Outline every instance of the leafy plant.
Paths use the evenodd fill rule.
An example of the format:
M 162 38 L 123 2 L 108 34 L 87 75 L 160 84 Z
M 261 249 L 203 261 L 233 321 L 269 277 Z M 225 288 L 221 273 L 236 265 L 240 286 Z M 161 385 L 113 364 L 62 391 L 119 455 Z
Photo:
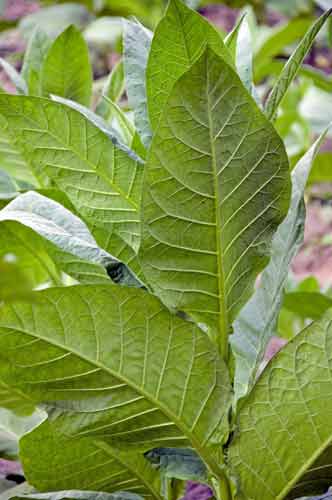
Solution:
M 296 335 L 259 374 L 267 345 L 277 332 L 281 306 L 294 307 L 294 298 L 284 294 L 290 262 L 302 242 L 305 214 L 304 193 L 312 164 L 326 133 L 322 134 L 291 171 L 285 147 L 272 122 L 316 34 L 329 15 L 328 11 L 311 29 L 286 65 L 264 108 L 252 82 L 252 53 L 243 49 L 251 34 L 244 20 L 225 41 L 207 21 L 178 0 L 172 0 L 153 35 L 139 23 L 126 21 L 123 59 L 108 80 L 94 111 L 88 107 L 91 101 L 91 71 L 83 38 L 70 26 L 53 41 L 37 30 L 31 39 L 21 75 L 10 73 L 21 95 L 0 94 L 2 133 L 11 155 L 20 158 L 20 165 L 4 164 L 0 236 L 4 263 L 12 263 L 31 285 L 23 294 L 11 284 L 11 295 L 2 297 L 0 313 L 0 357 L 1 407 L 22 416 L 43 408 L 48 417 L 19 439 L 19 453 L 28 483 L 36 490 L 29 496 L 13 491 L 14 498 L 132 500 L 140 498 L 179 498 L 186 480 L 199 480 L 211 486 L 218 500 L 292 499 L 325 493 L 332 482 L 331 469 L 331 299 L 319 304 L 318 320 Z M 125 81 L 132 116 L 120 103 Z M 22 170 L 31 183 L 24 186 Z

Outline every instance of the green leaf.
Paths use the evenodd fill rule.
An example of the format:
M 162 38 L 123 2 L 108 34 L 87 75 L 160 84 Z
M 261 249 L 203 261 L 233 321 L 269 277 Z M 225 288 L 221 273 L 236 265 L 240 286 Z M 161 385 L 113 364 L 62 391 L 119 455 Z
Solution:
M 133 494 L 138 494 L 150 500 L 155 499 L 161 500 L 159 475 L 139 453 L 124 451 L 114 448 L 104 441 L 101 436 L 93 437 L 68 436 L 62 431 L 63 422 L 59 420 L 48 420 L 20 440 L 20 454 L 25 473 L 30 483 L 40 491 L 51 491 L 73 489 L 93 490 L 107 492 L 117 492 L 122 489 Z M 128 500 L 136 500 L 129 496 Z
M 51 44 L 51 40 L 38 26 L 31 36 L 25 54 L 21 73 L 28 86 L 29 94 L 39 96 L 42 94 L 41 83 L 41 71 L 46 55 Z
M 232 350 L 236 360 L 235 383 L 235 395 L 237 399 L 245 395 L 253 384 L 257 368 L 261 361 L 266 347 L 270 338 L 276 334 L 278 316 L 281 308 L 284 289 L 291 261 L 296 254 L 303 240 L 305 210 L 303 197 L 306 184 L 313 161 L 324 138 L 325 132 L 298 163 L 292 173 L 292 193 L 291 204 L 287 216 L 278 229 L 273 239 L 271 251 L 271 259 L 269 264 L 262 274 L 259 287 L 250 300 L 244 307 L 234 323 L 234 333 L 230 339 Z
M 156 448 L 145 454 L 145 457 L 150 461 L 154 468 L 156 468 L 161 472 L 162 476 L 172 479 L 173 478 L 184 480 L 194 480 L 202 482 L 207 482 L 208 477 L 208 473 L 205 465 L 197 454 L 192 449 L 184 448 Z
M 34 171 L 49 177 L 68 197 L 80 215 L 87 223 L 90 228 L 95 227 L 107 232 L 112 247 L 113 234 L 115 242 L 114 251 L 109 247 L 108 252 L 115 257 L 121 259 L 117 253 L 118 242 L 137 251 L 140 239 L 140 228 L 139 207 L 141 195 L 141 187 L 143 166 L 113 144 L 109 137 L 79 112 L 65 105 L 52 101 L 35 97 L 23 97 L 0 95 L 0 113 L 8 120 L 8 130 Z
M 24 95 L 28 94 L 28 89 L 27 85 L 25 81 L 13 66 L 4 59 L 0 57 L 0 65 L 12 83 L 15 87 L 18 93 Z
M 46 414 L 40 410 L 35 412 L 30 416 L 19 416 L 8 410 L 0 407 L 0 457 L 7 459 L 17 460 L 18 456 L 18 442 L 21 437 L 38 425 L 45 419 Z
M 221 344 L 227 344 L 227 335 L 237 313 L 250 296 L 256 276 L 267 265 L 272 235 L 287 212 L 290 186 L 288 161 L 281 140 L 244 88 L 235 72 L 211 50 L 207 50 L 195 64 L 175 85 L 153 140 L 146 168 L 146 175 L 143 191 L 143 208 L 144 228 L 141 254 L 144 273 L 155 292 L 167 306 L 185 312 L 197 321 L 205 323 Z M 226 345 L 221 345 L 221 351 L 226 352 Z
M 239 412 L 236 424 L 236 435 L 229 449 L 229 463 L 238 478 L 240 488 L 245 497 L 257 500 L 293 499 L 305 495 L 321 494 L 327 490 L 332 480 L 331 465 L 331 452 L 332 420 L 329 416 L 332 410 L 331 393 L 332 384 L 331 373 L 332 314 L 330 310 L 321 321 L 314 323 L 299 334 L 272 359 Z
M 135 124 L 142 141 L 145 147 L 149 147 L 151 142 L 152 134 L 150 128 L 147 105 L 146 73 L 146 69 L 151 46 L 152 37 L 152 33 L 138 22 L 132 22 L 126 21 L 124 32 L 124 63 L 127 93 L 130 107 L 134 110 Z
M 313 167 L 310 174 L 309 180 L 309 184 L 312 184 L 324 182 L 330 182 L 332 179 L 331 164 L 332 160 L 332 156 L 331 152 L 321 152 L 316 158 L 314 162 Z
M 53 425 L 57 428 L 40 439 L 38 450 L 32 454 L 21 449 L 25 470 L 30 466 L 32 470 L 27 479 L 36 487 L 41 468 L 30 463 L 33 459 L 44 463 L 44 470 L 50 471 L 41 456 L 42 446 L 45 446 L 43 453 L 54 456 L 45 440 L 58 442 L 54 432 L 62 432 L 63 438 L 72 441 L 68 445 L 72 456 L 82 456 L 79 448 L 87 440 L 120 446 L 126 450 L 130 448 L 146 451 L 156 446 L 193 446 L 210 468 L 222 475 L 222 471 L 216 462 L 212 446 L 223 442 L 228 432 L 228 412 L 232 394 L 226 366 L 219 357 L 216 349 L 205 334 L 193 324 L 174 316 L 154 297 L 139 289 L 110 285 L 77 286 L 58 289 L 54 288 L 34 293 L 33 308 L 30 303 L 19 302 L 0 309 L 0 379 L 14 386 L 35 401 L 47 403 L 46 407 Z M 37 450 L 38 439 L 33 439 L 39 428 L 23 440 L 32 440 L 31 448 Z M 54 472 L 58 482 L 56 489 L 69 487 L 61 484 L 61 477 Z M 31 475 L 35 471 L 36 481 L 31 481 Z M 39 342 L 36 350 L 33 341 Z M 53 488 L 45 483 L 44 488 Z
M 13 497 L 13 500 L 23 500 L 27 499 L 44 500 L 71 500 L 69 499 L 78 500 L 142 500 L 143 497 L 133 493 L 122 491 L 111 494 L 92 491 L 69 490 L 60 492 L 48 493 L 40 494 L 42 493 L 34 494 L 30 495 L 18 496 Z
M 305 57 L 312 46 L 315 39 L 318 33 L 331 13 L 332 9 L 326 12 L 316 21 L 303 38 L 294 52 L 285 65 L 271 92 L 265 106 L 265 111 L 268 119 L 273 120 L 280 104 L 286 92 L 296 76 Z
M 19 23 L 19 29 L 27 39 L 30 37 L 36 28 L 40 28 L 51 38 L 55 38 L 69 26 L 73 24 L 78 28 L 84 28 L 93 18 L 84 5 L 77 4 L 69 2 L 61 5 L 54 5 L 40 9 L 33 13 L 23 17 Z
M 200 56 L 208 45 L 217 53 L 223 56 L 231 63 L 231 57 L 224 45 L 220 35 L 216 29 L 197 13 L 189 8 L 180 0 L 171 0 L 168 8 L 164 17 L 160 22 L 155 32 L 152 42 L 147 69 L 147 90 L 149 115 L 151 128 L 155 131 L 174 84 L 192 65 Z
M 92 72 L 87 45 L 83 37 L 79 31 L 75 26 L 69 26 L 53 43 L 48 52 L 42 68 L 41 82 L 43 95 L 48 96 L 52 94 L 73 100 L 83 105 L 89 106 L 90 104 L 92 89 Z
M 313 292 L 306 292 L 296 291 L 294 292 L 286 293 L 284 297 L 283 306 L 288 310 L 294 313 L 303 318 L 320 319 L 323 315 L 328 309 L 332 308 L 332 299 L 325 295 L 321 293 Z

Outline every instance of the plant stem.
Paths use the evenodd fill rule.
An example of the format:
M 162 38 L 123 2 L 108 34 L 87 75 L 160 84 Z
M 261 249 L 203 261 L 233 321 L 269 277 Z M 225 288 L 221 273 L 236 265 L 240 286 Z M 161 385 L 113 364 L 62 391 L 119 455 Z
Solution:
M 212 482 L 215 493 L 217 500 L 232 500 L 232 495 L 227 479 L 221 480 L 216 478 L 212 478 Z

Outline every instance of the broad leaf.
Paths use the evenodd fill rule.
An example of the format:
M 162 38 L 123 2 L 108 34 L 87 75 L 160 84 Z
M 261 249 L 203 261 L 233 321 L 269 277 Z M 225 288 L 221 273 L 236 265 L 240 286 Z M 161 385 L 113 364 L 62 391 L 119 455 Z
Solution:
M 211 50 L 207 50 L 189 71 L 174 86 L 152 143 L 143 191 L 143 208 L 144 228 L 142 250 L 144 273 L 155 292 L 167 306 L 183 311 L 198 321 L 208 324 L 214 337 L 227 344 L 227 337 L 236 314 L 250 296 L 256 276 L 267 265 L 272 235 L 287 212 L 289 193 L 288 161 L 281 140 L 244 88 L 235 72 Z
M 25 54 L 21 73 L 28 86 L 29 94 L 38 96 L 42 94 L 41 83 L 41 71 L 48 50 L 51 44 L 50 38 L 40 29 L 37 27 L 31 36 Z
M 65 105 L 49 100 L 33 97 L 23 97 L 0 95 L 0 114 L 8 120 L 8 131 L 16 145 L 22 152 L 25 158 L 37 173 L 49 176 L 61 190 L 65 192 L 78 212 L 86 221 L 90 227 L 96 227 L 110 235 L 114 234 L 116 240 L 114 250 L 108 249 L 109 253 L 117 258 L 118 240 L 135 251 L 138 249 L 140 237 L 139 205 L 141 196 L 142 165 L 113 144 L 109 137 L 89 120 L 79 112 Z M 110 241 L 112 247 L 112 237 Z
M 26 495 L 22 496 L 17 496 L 13 497 L 13 500 L 23 500 L 27 499 L 44 500 L 109 500 L 142 500 L 142 497 L 134 493 L 122 491 L 111 494 L 112 493 L 104 493 L 91 491 L 67 490 L 69 491 L 56 492 L 50 493 Z
M 236 424 L 236 435 L 229 449 L 229 462 L 239 481 L 239 486 L 245 497 L 255 500 L 295 499 L 301 496 L 325 493 L 332 481 L 331 457 L 332 453 L 331 439 L 332 433 L 332 404 L 330 395 L 332 387 L 331 371 L 332 325 L 332 314 L 330 310 L 322 320 L 313 324 L 295 337 L 270 363 L 240 410 Z
M 149 115 L 151 127 L 155 131 L 162 113 L 174 84 L 192 65 L 209 45 L 214 51 L 223 56 L 231 63 L 231 58 L 217 30 L 200 15 L 187 7 L 181 0 L 171 0 L 168 8 L 164 17 L 160 22 L 155 32 L 152 42 L 147 69 L 147 90 Z
M 259 287 L 250 300 L 243 308 L 234 324 L 234 333 L 230 338 L 232 349 L 236 359 L 235 386 L 236 399 L 244 396 L 253 383 L 257 368 L 262 359 L 266 347 L 270 338 L 277 333 L 277 322 L 282 303 L 284 288 L 290 264 L 303 240 L 305 210 L 303 197 L 306 184 L 314 159 L 324 138 L 324 133 L 303 157 L 292 172 L 292 197 L 288 215 L 278 229 L 273 239 L 271 253 L 271 260 L 261 277 Z
M 149 147 L 152 138 L 150 127 L 147 105 L 146 74 L 146 69 L 151 45 L 152 33 L 137 22 L 127 22 L 125 23 L 124 36 L 124 63 L 126 82 L 126 87 L 130 106 L 134 110 L 135 120 L 135 124 L 142 141 L 145 147 Z
M 53 288 L 34 294 L 33 304 L 21 302 L 3 307 L 0 311 L 0 380 L 22 391 L 35 401 L 45 403 L 54 426 L 70 440 L 71 453 L 81 455 L 73 445 L 84 446 L 85 438 L 116 444 L 126 449 L 133 448 L 145 451 L 157 446 L 193 446 L 212 470 L 222 474 L 211 445 L 223 442 L 227 435 L 228 427 L 227 419 L 230 402 L 230 385 L 227 369 L 210 340 L 199 328 L 169 313 L 156 298 L 141 290 L 113 285 L 97 286 L 77 286 L 57 289 Z M 22 451 L 26 469 L 31 459 L 30 453 Z M 52 451 L 46 447 L 44 453 L 52 455 Z M 32 439 L 36 430 L 25 439 Z M 40 449 L 35 459 L 39 460 Z M 48 435 L 51 442 L 53 433 Z M 36 449 L 37 441 L 32 445 Z
M 159 475 L 144 458 L 141 454 L 120 450 L 112 447 L 99 436 L 90 438 L 77 436 L 72 437 L 65 435 L 62 428 L 63 421 L 47 421 L 20 440 L 20 455 L 23 462 L 24 471 L 30 483 L 36 487 L 38 491 L 50 491 L 74 489 L 108 492 L 116 492 L 123 490 L 140 495 L 150 500 L 155 499 L 161 500 Z M 120 500 L 137 500 L 130 496 L 126 499 L 120 496 Z M 105 429 L 105 439 L 107 439 L 107 433 Z
M 296 76 L 305 57 L 311 48 L 318 33 L 329 16 L 330 16 L 332 9 L 324 13 L 314 24 L 306 34 L 292 55 L 288 60 L 272 90 L 265 105 L 265 110 L 267 117 L 271 120 L 273 119 L 282 100 L 289 87 Z
M 89 107 L 90 103 L 92 90 L 92 73 L 87 44 L 84 39 L 79 30 L 73 26 L 70 26 L 62 33 L 57 38 L 49 50 L 42 68 L 41 82 L 43 95 L 48 96 L 53 94 L 76 101 Z

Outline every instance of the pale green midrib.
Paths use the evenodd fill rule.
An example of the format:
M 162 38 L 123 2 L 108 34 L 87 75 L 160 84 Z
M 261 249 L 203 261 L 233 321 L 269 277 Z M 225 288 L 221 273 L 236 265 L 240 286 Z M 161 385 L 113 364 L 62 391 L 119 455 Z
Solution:
M 133 199 L 128 197 L 118 185 L 113 184 L 109 177 L 99 170 L 97 170 L 96 166 L 87 158 L 82 157 L 76 150 L 76 148 L 69 146 L 65 143 L 65 148 L 76 155 L 82 163 L 86 163 L 92 170 L 95 175 L 99 176 L 117 192 L 118 192 L 121 197 L 127 200 L 130 205 L 138 212 L 138 205 Z M 38 125 L 38 129 L 34 130 L 37 132 L 42 132 L 47 134 L 53 138 L 57 143 L 61 144 L 62 140 L 48 130 L 39 129 L 40 125 L 38 122 L 32 122 L 36 125 Z M 103 131 L 99 129 L 96 126 L 80 113 L 77 111 L 75 112 L 78 113 L 98 130 L 98 132 L 108 139 L 112 146 L 112 150 L 114 151 L 116 147 Z M 26 119 L 26 115 L 19 113 L 16 114 Z M 30 152 L 22 154 L 25 155 L 30 156 Z M 52 164 L 45 163 L 51 168 L 52 168 Z M 77 171 L 74 167 L 73 172 Z M 92 172 L 87 171 L 88 174 Z M 113 170 L 114 168 L 114 162 L 113 164 Z M 21 141 L 18 139 L 19 143 Z M 46 99 L 43 100 L 47 101 Z M 62 167 L 55 167 L 58 168 Z
M 228 321 L 226 303 L 224 298 L 226 297 L 224 272 L 223 267 L 223 252 L 221 240 L 222 236 L 222 223 L 220 211 L 220 205 L 218 185 L 218 179 L 216 155 L 215 146 L 213 136 L 213 124 L 210 109 L 211 111 L 211 105 L 209 93 L 210 82 L 209 79 L 209 59 L 206 62 L 206 80 L 207 84 L 206 88 L 207 110 L 209 125 L 209 135 L 212 158 L 213 178 L 215 196 L 216 232 L 217 266 L 218 264 L 218 283 L 219 305 L 219 338 L 215 339 L 219 348 L 219 352 L 227 364 L 228 358 Z
M 319 457 L 332 443 L 332 434 L 321 444 L 317 450 L 301 467 L 298 472 L 293 478 L 283 489 L 276 498 L 276 500 L 283 500 L 285 497 L 287 495 L 309 468 Z
M 19 332 L 41 340 L 54 346 L 60 349 L 73 354 L 84 361 L 106 372 L 112 376 L 119 379 L 137 392 L 142 394 L 144 398 L 164 412 L 164 413 L 183 433 L 192 443 L 194 448 L 205 461 L 214 473 L 222 477 L 225 475 L 212 456 L 212 452 L 203 448 L 197 440 L 178 418 L 177 416 L 173 416 L 171 412 L 158 400 L 154 398 L 133 382 L 124 377 L 124 375 L 114 371 L 95 359 L 91 359 L 70 346 L 63 345 L 42 335 L 18 328 L 6 326 L 0 326 L 0 329 L 13 329 Z M 14 312 L 15 316 L 19 317 L 14 307 L 10 305 L 10 307 Z
M 153 495 L 160 500 L 164 500 L 158 491 L 152 486 L 151 482 L 146 479 L 144 475 L 140 473 L 139 467 L 135 469 L 129 466 L 130 462 L 124 462 L 121 458 L 121 453 L 116 454 L 113 452 L 117 450 L 115 450 L 105 442 L 94 440 L 96 446 L 101 448 L 107 453 L 108 453 L 124 466 L 123 467 L 130 471 L 134 475 L 138 478 Z M 149 463 L 146 464 L 149 465 Z

